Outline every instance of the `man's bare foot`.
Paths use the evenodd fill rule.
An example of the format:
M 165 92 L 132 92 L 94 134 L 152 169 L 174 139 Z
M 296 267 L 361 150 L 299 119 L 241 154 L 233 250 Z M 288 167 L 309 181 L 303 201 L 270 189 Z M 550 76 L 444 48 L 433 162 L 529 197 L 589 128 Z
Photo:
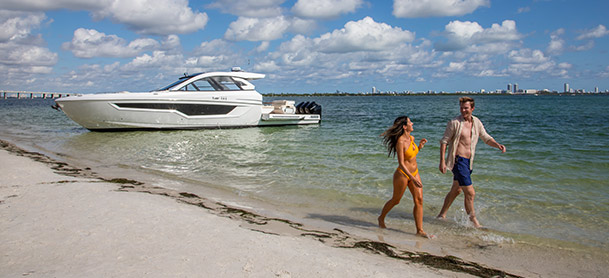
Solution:
M 472 222 L 474 227 L 478 229 L 483 228 L 483 227 L 477 220 L 475 216 L 471 217 L 470 216 L 470 221 Z
M 436 219 L 442 220 L 446 220 L 446 216 L 444 215 L 445 216 L 441 215 L 437 215 L 439 216 L 436 216 Z
M 380 216 L 379 215 L 378 222 L 379 227 L 384 229 L 385 227 L 386 229 L 386 226 L 383 218 L 382 220 Z
M 416 236 L 423 237 L 429 239 L 433 239 L 437 237 L 434 235 L 430 235 L 424 232 L 424 231 L 420 231 L 416 233 Z

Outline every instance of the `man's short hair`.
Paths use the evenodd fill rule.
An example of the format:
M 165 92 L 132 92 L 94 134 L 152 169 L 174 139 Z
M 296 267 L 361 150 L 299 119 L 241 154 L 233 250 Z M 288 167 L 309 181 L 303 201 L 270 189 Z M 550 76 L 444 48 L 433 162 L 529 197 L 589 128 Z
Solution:
M 472 108 L 475 107 L 475 102 L 473 98 L 469 97 L 461 97 L 459 100 L 460 104 L 467 103 L 465 102 L 470 102 L 470 104 Z

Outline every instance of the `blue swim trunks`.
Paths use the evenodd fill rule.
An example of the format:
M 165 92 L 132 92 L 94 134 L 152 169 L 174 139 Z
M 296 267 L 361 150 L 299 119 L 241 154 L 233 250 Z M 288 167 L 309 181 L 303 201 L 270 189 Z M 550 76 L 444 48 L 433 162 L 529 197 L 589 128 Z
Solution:
M 458 156 L 456 156 L 455 161 L 455 163 L 452 170 L 454 176 L 453 180 L 459 181 L 458 182 L 460 186 L 469 186 L 473 184 L 471 178 L 472 169 L 471 171 L 470 168 L 470 159 L 465 158 Z

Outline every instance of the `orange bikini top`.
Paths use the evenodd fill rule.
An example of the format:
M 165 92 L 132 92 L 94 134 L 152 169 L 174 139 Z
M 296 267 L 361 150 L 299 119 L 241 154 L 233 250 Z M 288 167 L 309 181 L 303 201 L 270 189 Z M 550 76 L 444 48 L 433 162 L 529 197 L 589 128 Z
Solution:
M 414 137 L 412 136 L 410 136 L 410 144 L 406 150 L 405 151 L 405 160 L 409 160 L 413 158 L 418 154 L 419 150 L 418 146 L 414 143 Z

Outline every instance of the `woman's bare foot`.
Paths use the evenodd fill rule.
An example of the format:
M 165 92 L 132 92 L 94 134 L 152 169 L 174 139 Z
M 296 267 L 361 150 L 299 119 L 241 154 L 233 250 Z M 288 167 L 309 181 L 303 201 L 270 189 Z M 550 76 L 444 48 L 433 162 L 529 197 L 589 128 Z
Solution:
M 385 219 L 382 219 L 379 215 L 378 222 L 379 227 L 385 229 L 383 228 L 387 228 L 386 227 L 384 220 Z

